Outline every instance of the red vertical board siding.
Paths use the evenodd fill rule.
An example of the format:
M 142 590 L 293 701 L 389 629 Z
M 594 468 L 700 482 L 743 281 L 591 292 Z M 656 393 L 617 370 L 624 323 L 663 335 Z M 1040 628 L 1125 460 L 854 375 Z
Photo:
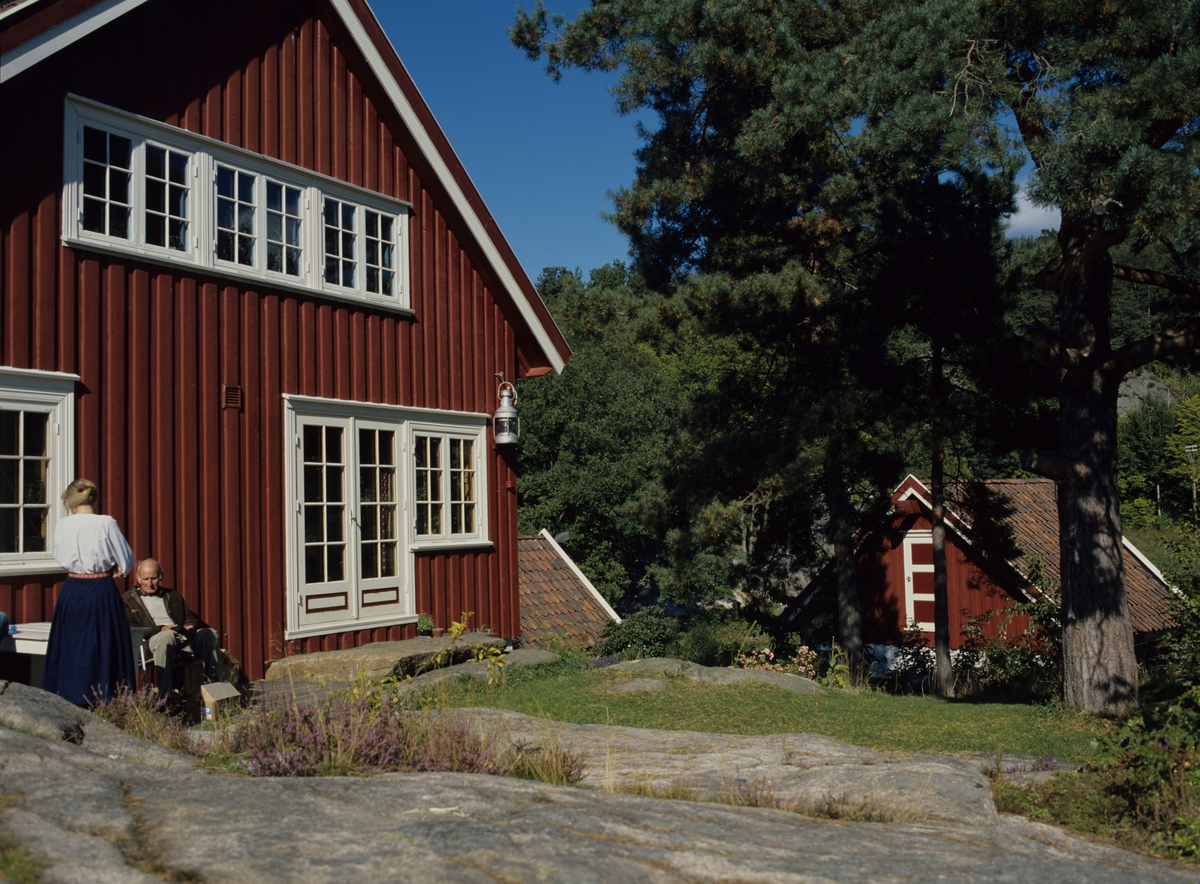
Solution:
M 0 86 L 6 114 L 29 121 L 39 140 L 5 140 L 0 168 L 6 205 L 0 205 L 0 365 L 78 373 L 76 471 L 100 483 L 103 509 L 118 518 L 138 556 L 156 556 L 197 613 L 214 625 L 251 678 L 262 675 L 265 660 L 288 653 L 413 635 L 411 624 L 284 642 L 286 616 L 283 395 L 293 393 L 431 408 L 489 412 L 495 407 L 495 371 L 513 380 L 518 363 L 511 305 L 497 305 L 493 277 L 464 247 L 468 236 L 422 158 L 404 153 L 412 141 L 374 83 L 363 81 L 365 67 L 355 47 L 335 44 L 342 27 L 321 21 L 323 4 L 278 0 L 254 4 L 216 2 L 201 12 L 186 4 L 152 0 Z M 62 94 L 78 94 L 412 202 L 409 254 L 412 316 L 188 274 L 186 270 L 67 248 L 61 245 Z M 481 490 L 489 513 L 492 549 L 417 554 L 412 561 L 417 609 L 433 613 L 441 626 L 473 610 L 472 626 L 487 625 L 508 636 L 518 635 L 515 477 L 511 454 L 491 452 L 489 486 Z M 49 620 L 61 575 L 0 577 L 0 607 L 24 621 Z M 242 387 L 242 408 L 223 408 L 222 385 Z

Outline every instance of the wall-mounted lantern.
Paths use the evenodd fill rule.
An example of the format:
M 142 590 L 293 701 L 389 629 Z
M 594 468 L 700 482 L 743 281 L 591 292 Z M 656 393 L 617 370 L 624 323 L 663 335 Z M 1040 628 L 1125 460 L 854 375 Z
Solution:
M 519 439 L 519 428 L 518 415 L 515 405 L 517 397 L 513 384 L 504 380 L 503 372 L 499 372 L 494 376 L 499 378 L 498 395 L 500 403 L 493 417 L 494 437 L 496 446 L 503 445 L 516 444 Z

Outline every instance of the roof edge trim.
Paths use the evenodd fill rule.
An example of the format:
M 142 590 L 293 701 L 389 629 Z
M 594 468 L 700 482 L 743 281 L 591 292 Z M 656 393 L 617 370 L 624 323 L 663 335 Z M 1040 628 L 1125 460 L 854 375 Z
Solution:
M 446 190 L 502 285 L 506 290 L 556 373 L 561 373 L 566 364 L 484 226 L 410 103 L 358 17 L 347 0 L 329 0 L 331 7 L 338 13 L 351 36 L 416 141 L 420 150 L 432 167 L 440 183 Z
M 589 579 L 584 575 L 571 558 L 554 539 L 549 533 L 547 529 L 543 528 L 540 533 L 572 571 L 587 588 L 597 601 L 615 622 L 621 623 L 622 619 L 596 589 Z
M 0 56 L 0 82 L 6 82 L 20 73 L 146 2 L 148 0 L 102 0 L 93 6 L 69 19 L 26 41 Z

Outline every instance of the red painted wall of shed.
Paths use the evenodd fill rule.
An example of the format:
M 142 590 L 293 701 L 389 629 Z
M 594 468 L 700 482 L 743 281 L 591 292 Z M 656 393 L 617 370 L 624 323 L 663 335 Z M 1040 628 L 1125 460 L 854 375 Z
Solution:
M 6 195 L 0 213 L 0 365 L 79 373 L 77 471 L 100 483 L 103 510 L 117 517 L 139 556 L 157 555 L 196 611 L 219 629 L 252 678 L 261 674 L 264 661 L 291 652 L 341 648 L 414 634 L 411 626 L 346 633 L 284 644 L 283 393 L 490 413 L 495 406 L 495 370 L 515 378 L 521 362 L 514 307 L 494 280 L 439 188 L 353 53 L 332 37 L 319 4 L 298 0 L 196 5 L 153 0 L 0 87 L 7 117 L 23 123 L 0 142 L 0 170 Z M 317 171 L 413 203 L 411 264 L 414 318 L 237 283 L 65 248 L 60 244 L 63 96 L 68 91 Z M 495 550 L 417 556 L 417 605 L 445 623 L 467 610 L 505 636 L 518 632 L 515 474 L 508 454 L 494 457 L 489 501 Z M 57 577 L 0 578 L 0 606 L 20 622 L 50 619 Z M 243 386 L 243 410 L 221 409 L 221 385 Z
M 896 518 L 887 529 L 868 542 L 858 558 L 858 577 L 864 617 L 864 641 L 884 644 L 895 644 L 908 625 L 905 621 L 905 588 L 903 550 L 902 545 L 904 533 L 914 530 L 931 530 L 931 524 L 927 516 L 907 514 Z M 963 640 L 962 633 L 971 618 L 1004 607 L 1014 599 L 992 580 L 964 549 L 955 535 L 948 533 L 946 545 L 949 619 L 951 648 L 959 648 Z M 1007 628 L 1010 635 L 1024 632 L 1028 627 L 1028 617 L 1015 617 Z M 998 635 L 998 625 L 993 621 L 985 625 L 985 635 Z M 932 647 L 934 636 L 929 632 L 922 634 Z

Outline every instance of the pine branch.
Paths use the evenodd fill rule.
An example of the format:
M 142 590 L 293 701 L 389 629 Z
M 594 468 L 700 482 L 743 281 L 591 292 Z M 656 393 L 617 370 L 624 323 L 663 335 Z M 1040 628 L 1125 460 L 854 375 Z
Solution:
M 1114 265 L 1114 278 L 1130 282 L 1154 286 L 1166 289 L 1175 294 L 1187 295 L 1200 298 L 1200 285 L 1177 276 L 1156 271 L 1133 268 L 1122 265 Z
M 1196 352 L 1200 347 L 1200 323 L 1178 330 L 1169 331 L 1145 337 L 1119 348 L 1115 354 L 1115 361 L 1118 369 L 1123 375 L 1145 364 L 1168 356 Z

